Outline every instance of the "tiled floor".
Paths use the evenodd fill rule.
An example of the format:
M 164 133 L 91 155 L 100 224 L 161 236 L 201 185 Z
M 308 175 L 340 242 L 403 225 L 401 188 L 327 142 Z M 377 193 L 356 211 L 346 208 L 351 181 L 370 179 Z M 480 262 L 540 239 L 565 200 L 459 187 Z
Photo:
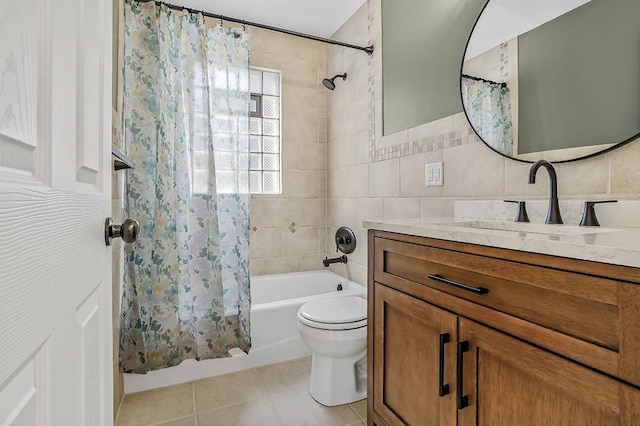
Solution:
M 295 360 L 154 390 L 126 395 L 121 406 L 115 422 L 116 426 L 262 426 L 361 426 L 366 424 L 366 401 L 334 407 L 326 407 L 314 401 L 308 392 L 311 362 L 310 356 Z

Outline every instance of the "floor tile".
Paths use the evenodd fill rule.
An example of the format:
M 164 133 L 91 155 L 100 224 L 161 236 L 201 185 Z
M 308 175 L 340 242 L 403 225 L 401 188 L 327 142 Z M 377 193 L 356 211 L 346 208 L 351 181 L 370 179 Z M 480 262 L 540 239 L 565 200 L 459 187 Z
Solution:
M 350 404 L 351 406 L 356 412 L 360 418 L 364 421 L 366 421 L 367 417 L 367 401 L 365 398 L 364 400 L 358 401 Z
M 198 414 L 198 426 L 279 426 L 280 424 L 275 410 L 268 398 L 255 400 L 235 405 L 224 407 L 218 409 L 205 411 Z
M 311 370 L 311 357 L 304 357 L 292 361 L 264 366 L 256 369 L 266 389 L 269 393 L 278 392 L 295 387 L 309 386 Z
M 344 405 L 333 407 L 326 407 L 316 402 L 310 395 L 307 387 L 300 387 L 269 395 L 271 398 L 280 418 L 285 426 L 343 426 L 352 424 L 360 421 L 357 414 L 348 405 Z
M 366 426 L 366 400 L 335 407 L 326 407 L 316 402 L 309 394 L 309 383 L 311 364 L 311 356 L 295 360 L 210 378 L 186 384 L 126 395 L 115 425 L 120 426 L 223 426 L 280 426 Z M 194 415 L 194 394 L 197 414 Z
M 197 412 L 218 408 L 225 406 L 237 404 L 266 396 L 264 388 L 254 368 L 234 373 L 214 377 L 193 382 L 195 389 L 196 406 Z
M 196 421 L 195 414 L 191 416 L 185 417 L 167 422 L 159 423 L 152 426 L 194 426 L 196 425 Z
M 116 422 L 117 426 L 145 426 L 184 417 L 194 413 L 193 400 L 193 391 L 192 384 L 188 383 L 131 394 L 125 395 Z

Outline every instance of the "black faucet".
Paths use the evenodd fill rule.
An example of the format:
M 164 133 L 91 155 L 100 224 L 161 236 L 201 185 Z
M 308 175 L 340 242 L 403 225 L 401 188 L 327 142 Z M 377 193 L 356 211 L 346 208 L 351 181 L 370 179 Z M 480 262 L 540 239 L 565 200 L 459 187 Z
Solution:
M 543 160 L 537 160 L 531 167 L 529 173 L 528 184 L 535 184 L 537 170 L 541 167 L 545 167 L 549 175 L 550 183 L 550 192 L 549 205 L 547 215 L 545 222 L 547 224 L 564 224 L 561 216 L 557 194 L 557 178 L 555 170 L 550 162 Z
M 328 267 L 330 264 L 337 263 L 345 263 L 345 265 L 348 261 L 348 259 L 346 255 L 342 255 L 342 256 L 335 258 L 330 259 L 326 257 L 323 261 L 323 263 L 324 267 Z

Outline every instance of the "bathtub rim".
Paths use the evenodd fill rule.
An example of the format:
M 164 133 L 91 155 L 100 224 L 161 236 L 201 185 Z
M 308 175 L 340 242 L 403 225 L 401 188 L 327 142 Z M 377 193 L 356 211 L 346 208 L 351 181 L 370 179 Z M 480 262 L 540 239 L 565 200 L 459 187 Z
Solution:
M 362 285 L 329 270 L 316 270 L 309 271 L 259 275 L 250 279 L 265 277 L 262 279 L 275 279 L 287 277 L 294 275 L 303 275 L 307 276 L 317 274 L 328 275 L 338 277 L 340 280 L 339 284 L 343 285 L 343 290 L 321 293 L 289 299 L 282 299 L 274 301 L 254 304 L 252 299 L 251 310 L 259 311 L 268 310 L 278 306 L 293 304 L 295 301 L 305 303 L 314 300 L 319 294 L 327 295 L 337 293 L 341 294 L 335 294 L 336 297 L 353 296 L 363 297 L 367 301 L 367 286 Z M 344 288 L 346 284 L 349 288 Z

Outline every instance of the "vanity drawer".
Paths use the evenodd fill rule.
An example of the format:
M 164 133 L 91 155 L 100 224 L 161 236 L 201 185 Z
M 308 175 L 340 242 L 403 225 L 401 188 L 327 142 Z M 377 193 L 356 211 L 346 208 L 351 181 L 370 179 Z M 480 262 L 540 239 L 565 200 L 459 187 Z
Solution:
M 375 267 L 373 273 L 374 280 L 408 292 L 416 289 L 416 296 L 420 297 L 419 286 L 425 286 L 567 335 L 615 352 L 619 351 L 618 281 L 590 275 L 557 269 L 545 265 L 510 260 L 497 256 L 509 250 L 487 248 L 487 255 L 465 252 L 465 244 L 447 243 L 447 248 L 439 247 L 436 240 L 423 239 L 424 244 L 384 238 L 375 238 Z M 532 255 L 536 260 L 542 256 Z

